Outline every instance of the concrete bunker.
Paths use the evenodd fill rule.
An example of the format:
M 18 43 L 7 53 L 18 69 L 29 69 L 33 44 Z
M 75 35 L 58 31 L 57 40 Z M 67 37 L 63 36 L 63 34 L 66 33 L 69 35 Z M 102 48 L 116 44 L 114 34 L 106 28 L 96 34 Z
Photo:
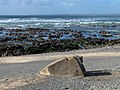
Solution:
M 44 68 L 40 71 L 40 74 L 49 75 L 57 75 L 72 76 L 76 76 L 85 77 L 86 76 L 86 72 L 85 68 L 83 64 L 83 57 L 81 56 L 74 56 L 72 57 L 66 57 L 62 59 L 60 59 L 50 64 Z

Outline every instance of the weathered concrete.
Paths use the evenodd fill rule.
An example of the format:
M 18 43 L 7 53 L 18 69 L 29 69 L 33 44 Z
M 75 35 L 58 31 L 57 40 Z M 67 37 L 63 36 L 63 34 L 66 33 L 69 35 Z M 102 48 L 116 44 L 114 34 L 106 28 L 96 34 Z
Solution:
M 85 77 L 86 75 L 86 71 L 83 64 L 83 57 L 75 56 L 73 57 L 69 57 L 58 60 L 50 64 L 40 71 L 41 74 L 48 75 L 58 75 L 73 76 L 78 76 Z

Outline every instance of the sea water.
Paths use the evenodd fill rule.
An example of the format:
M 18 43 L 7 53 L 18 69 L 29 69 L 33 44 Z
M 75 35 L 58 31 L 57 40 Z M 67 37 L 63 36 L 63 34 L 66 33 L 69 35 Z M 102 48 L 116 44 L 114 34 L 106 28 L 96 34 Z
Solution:
M 93 36 L 91 35 L 93 38 L 95 34 L 96 37 L 103 38 L 99 36 L 98 36 L 97 32 L 98 33 L 101 31 L 108 31 L 112 33 L 113 35 L 114 36 L 110 38 L 113 39 L 119 39 L 120 37 L 120 16 L 118 15 L 35 15 L 37 16 L 29 15 L 25 15 L 20 16 L 0 16 L 0 28 L 12 29 L 13 28 L 19 28 L 23 29 L 30 28 L 46 28 L 51 30 L 58 29 L 65 29 L 76 30 L 80 31 L 84 34 L 86 38 L 91 36 L 89 35 L 92 34 L 93 34 Z M 1 32 L 0 34 L 3 35 L 5 34 Z

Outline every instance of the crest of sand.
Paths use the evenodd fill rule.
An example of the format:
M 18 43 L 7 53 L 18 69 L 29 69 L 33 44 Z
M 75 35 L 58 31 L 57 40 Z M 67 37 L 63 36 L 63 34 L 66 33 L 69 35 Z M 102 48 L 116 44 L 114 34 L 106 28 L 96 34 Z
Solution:
M 85 57 L 115 57 L 120 56 L 120 52 L 94 52 L 90 53 L 92 52 L 88 53 L 83 53 L 77 52 L 73 53 L 75 52 L 67 53 L 68 52 L 64 53 L 58 53 L 58 51 L 56 55 L 56 53 L 52 53 L 48 54 L 49 53 L 45 54 L 39 54 L 33 55 L 19 56 L 8 57 L 4 57 L 0 58 L 0 63 L 24 63 L 36 61 L 51 60 L 55 60 L 60 58 L 65 57 L 71 56 L 78 55 Z

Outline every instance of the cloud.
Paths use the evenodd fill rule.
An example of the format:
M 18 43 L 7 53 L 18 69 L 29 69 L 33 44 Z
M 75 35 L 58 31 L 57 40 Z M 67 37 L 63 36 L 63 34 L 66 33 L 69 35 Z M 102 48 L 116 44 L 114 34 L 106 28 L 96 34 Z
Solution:
M 56 5 L 67 6 L 73 6 L 77 5 L 90 4 L 88 5 L 92 4 L 90 5 L 99 4 L 104 4 L 102 5 L 112 3 L 114 4 L 115 2 L 115 4 L 119 2 L 120 2 L 120 0 L 115 0 L 117 1 L 113 0 L 0 0 L 0 5 L 15 5 L 22 6 L 20 5 L 24 6 L 29 5 L 34 5 L 41 6 L 39 5 L 44 6 L 44 5 L 49 6 L 54 5 L 58 6 Z
M 0 5 L 4 5 L 2 6 L 7 5 L 11 5 L 24 6 L 32 5 L 33 6 L 37 5 L 38 6 L 58 6 L 56 5 L 61 6 L 72 6 L 76 5 L 83 0 L 62 0 L 64 1 L 60 0 L 0 0 Z
M 3 13 L 7 13 L 9 12 L 14 13 L 18 12 L 16 13 L 24 13 L 22 14 L 26 13 L 27 15 L 28 11 L 30 13 L 34 13 L 32 14 L 36 13 L 41 14 L 41 13 L 45 14 L 48 13 L 49 14 L 54 13 L 52 14 L 57 13 L 63 13 L 61 14 L 66 13 L 97 13 L 101 12 L 99 13 L 105 12 L 103 13 L 110 12 L 119 12 L 120 7 L 119 2 L 120 4 L 120 0 L 0 0 L 0 15 L 3 11 Z
M 79 6 L 83 4 L 83 1 L 81 0 L 75 0 L 77 1 L 73 0 L 65 0 L 62 2 L 64 6 L 71 7 L 78 6 L 79 4 Z

